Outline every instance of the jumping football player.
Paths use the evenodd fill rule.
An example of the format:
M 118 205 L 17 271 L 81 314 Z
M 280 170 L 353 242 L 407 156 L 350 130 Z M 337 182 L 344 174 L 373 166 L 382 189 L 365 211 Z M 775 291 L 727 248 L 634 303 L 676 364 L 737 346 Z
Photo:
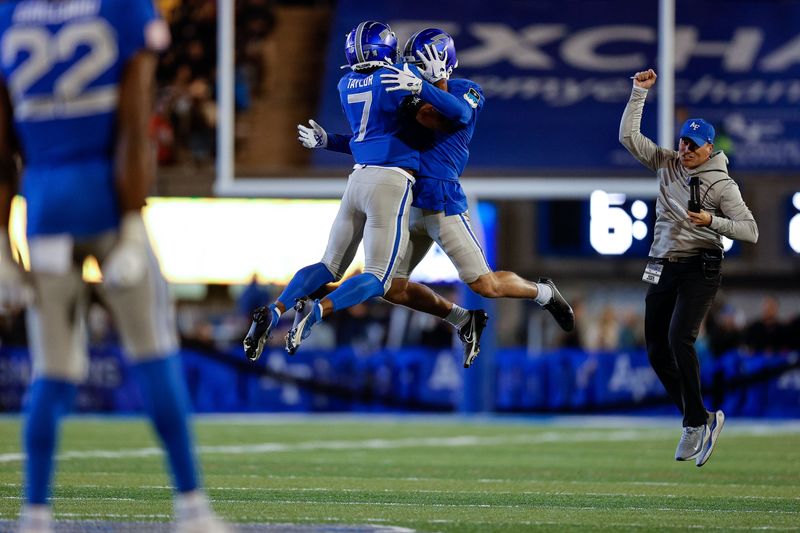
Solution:
M 402 129 L 399 111 L 404 95 L 383 89 L 381 75 L 393 75 L 388 66 L 396 60 L 397 39 L 387 24 L 367 20 L 351 30 L 346 38 L 345 53 L 351 71 L 344 75 L 338 85 L 341 103 L 352 130 L 349 147 L 356 164 L 349 178 L 339 211 L 332 227 L 327 248 L 321 262 L 303 268 L 292 279 L 275 303 L 254 312 L 254 321 L 244 341 L 245 352 L 252 361 L 259 357 L 271 330 L 277 323 L 281 314 L 299 298 L 305 297 L 327 283 L 340 279 L 351 262 L 363 236 L 365 246 L 365 272 L 349 279 L 323 299 L 315 301 L 310 312 L 286 337 L 287 352 L 293 353 L 310 332 L 314 324 L 331 313 L 386 294 L 408 240 L 408 214 L 411 202 L 411 191 L 419 165 L 419 152 L 401 139 Z M 455 98 L 425 82 L 419 90 L 441 114 L 455 121 L 463 119 L 463 108 Z M 453 312 L 453 305 L 426 287 L 437 305 L 447 314 Z M 465 310 L 458 308 L 467 323 L 472 316 Z
M 471 226 L 466 196 L 459 181 L 469 156 L 469 146 L 479 114 L 483 110 L 484 98 L 480 85 L 465 79 L 449 79 L 458 64 L 454 41 L 448 33 L 436 28 L 425 28 L 412 35 L 403 48 L 402 59 L 405 64 L 417 66 L 422 78 L 416 77 L 409 68 L 386 67 L 394 73 L 383 77 L 387 91 L 401 90 L 411 93 L 412 97 L 407 104 L 415 121 L 433 132 L 429 145 L 422 148 L 420 154 L 420 168 L 413 189 L 413 201 L 410 216 L 410 240 L 391 285 L 384 298 L 390 302 L 433 314 L 425 293 L 418 291 L 417 285 L 408 281 L 410 274 L 436 242 L 456 266 L 460 277 L 475 293 L 488 298 L 518 298 L 533 299 L 551 313 L 561 328 L 569 332 L 574 326 L 574 313 L 551 279 L 539 278 L 538 282 L 529 281 L 510 271 L 492 271 Z M 310 120 L 310 127 L 298 126 L 301 144 L 309 148 L 323 148 L 349 154 L 349 135 L 329 134 L 318 124 Z M 444 117 L 420 95 L 423 79 L 457 97 L 463 111 L 459 122 Z M 472 346 L 465 341 L 464 367 L 469 367 L 479 352 L 465 349 Z M 477 330 L 482 330 L 487 320 L 482 312 L 475 315 Z M 415 131 L 405 136 L 426 137 L 424 132 Z

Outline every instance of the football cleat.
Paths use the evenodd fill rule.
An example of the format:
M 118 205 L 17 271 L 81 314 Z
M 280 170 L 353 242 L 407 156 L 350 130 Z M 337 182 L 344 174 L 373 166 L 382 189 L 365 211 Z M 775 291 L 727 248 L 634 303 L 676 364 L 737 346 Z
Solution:
M 54 533 L 54 522 L 52 516 L 52 512 L 49 506 L 41 504 L 36 504 L 32 505 L 26 504 L 21 509 L 18 528 L 18 533 Z
M 387 61 L 395 64 L 397 52 L 397 39 L 395 34 L 387 24 L 374 21 L 364 21 L 354 28 L 347 34 L 345 44 L 345 54 L 349 67 L 354 71 L 364 70 L 384 66 Z
M 243 342 L 244 350 L 246 355 L 250 361 L 254 362 L 258 360 L 262 353 L 267 340 L 269 339 L 272 328 L 277 324 L 278 319 L 278 315 L 273 303 L 272 305 L 259 307 L 253 312 L 251 325 Z
M 574 313 L 571 307 L 558 290 L 554 282 L 548 278 L 539 278 L 537 283 L 544 284 L 548 284 L 553 291 L 553 295 L 550 301 L 542 307 L 552 315 L 560 327 L 565 331 L 572 331 L 575 326 L 575 318 Z
M 305 306 L 305 300 L 298 300 L 295 306 L 296 313 L 294 325 L 287 334 L 285 338 L 285 349 L 289 355 L 294 355 L 301 344 L 310 334 L 314 324 L 321 320 L 319 300 L 315 301 L 310 312 L 300 320 L 300 317 Z
M 469 310 L 470 317 L 468 321 L 463 327 L 459 329 L 458 335 L 464 346 L 464 357 L 463 364 L 464 368 L 469 368 L 480 351 L 480 340 L 489 317 L 483 309 L 477 310 Z

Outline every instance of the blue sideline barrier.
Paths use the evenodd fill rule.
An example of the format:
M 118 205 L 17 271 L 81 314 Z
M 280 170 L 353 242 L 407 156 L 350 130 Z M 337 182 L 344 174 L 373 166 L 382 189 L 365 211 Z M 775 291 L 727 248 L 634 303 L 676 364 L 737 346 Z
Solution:
M 342 411 L 381 412 L 405 410 L 455 412 L 461 404 L 465 372 L 474 372 L 482 362 L 479 358 L 472 369 L 461 369 L 461 353 L 420 348 L 385 350 L 365 355 L 346 347 L 332 351 L 302 351 L 291 358 L 278 349 L 264 354 L 258 365 L 250 365 L 237 350 L 227 353 L 183 349 L 181 355 L 190 393 L 196 412 L 319 412 Z M 565 349 L 530 357 L 522 347 L 495 352 L 493 412 L 676 413 L 675 408 L 663 400 L 663 391 L 643 351 L 616 353 L 592 353 Z M 730 353 L 719 359 L 703 361 L 703 379 L 709 407 L 721 407 L 731 416 L 764 417 L 800 417 L 800 371 L 796 357 L 752 356 Z M 79 390 L 77 411 L 127 413 L 139 411 L 142 401 L 117 346 L 92 349 L 89 379 Z M 30 372 L 29 354 L 25 348 L 0 348 L 0 411 L 13 412 L 21 410 Z

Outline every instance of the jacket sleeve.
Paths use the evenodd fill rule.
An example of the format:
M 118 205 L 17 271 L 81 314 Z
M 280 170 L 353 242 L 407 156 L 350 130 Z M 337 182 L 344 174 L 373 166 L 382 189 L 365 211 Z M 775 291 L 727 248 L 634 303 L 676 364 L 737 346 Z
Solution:
M 675 151 L 659 147 L 659 146 L 640 132 L 641 121 L 645 102 L 648 90 L 634 87 L 621 119 L 619 134 L 619 140 L 632 155 L 645 166 L 654 171 L 663 166 L 667 161 L 675 159 L 677 155 Z
M 732 181 L 721 190 L 719 202 L 719 209 L 724 216 L 713 215 L 709 228 L 719 234 L 732 239 L 753 243 L 757 242 L 759 234 L 757 224 L 750 210 L 745 203 L 742 197 L 738 186 Z

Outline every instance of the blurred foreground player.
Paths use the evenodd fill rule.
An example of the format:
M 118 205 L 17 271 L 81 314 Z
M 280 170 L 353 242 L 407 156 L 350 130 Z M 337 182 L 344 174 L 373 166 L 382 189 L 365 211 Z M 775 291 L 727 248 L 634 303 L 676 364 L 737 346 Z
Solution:
M 723 411 L 706 411 L 701 390 L 699 361 L 694 345 L 702 322 L 712 304 L 722 279 L 721 270 L 723 255 L 722 237 L 755 243 L 758 238 L 757 223 L 743 200 L 738 186 L 728 173 L 726 156 L 721 150 L 714 150 L 715 131 L 712 125 L 700 118 L 686 120 L 680 131 L 677 151 L 660 147 L 640 132 L 640 124 L 648 91 L 656 82 L 657 74 L 650 70 L 635 73 L 631 95 L 620 124 L 619 140 L 638 161 L 657 174 L 659 186 L 653 242 L 643 280 L 650 284 L 646 297 L 645 336 L 649 361 L 667 392 L 683 416 L 683 430 L 675 454 L 677 461 L 695 460 L 696 466 L 704 466 L 714 450 L 725 420 Z
M 26 458 L 20 529 L 24 532 L 47 532 L 53 529 L 49 496 L 61 417 L 70 411 L 78 384 L 87 377 L 88 359 L 84 322 L 89 289 L 82 281 L 82 263 L 87 256 L 97 257 L 104 277 L 97 291 L 113 314 L 149 416 L 164 447 L 175 488 L 176 531 L 215 532 L 228 530 L 212 513 L 200 485 L 188 418 L 188 399 L 179 364 L 173 305 L 147 235 L 140 211 L 154 175 L 153 152 L 148 136 L 156 53 L 169 45 L 169 30 L 156 13 L 152 0 L 24 0 L 0 4 L 0 38 L 2 42 L 2 82 L 0 86 L 0 214 L 0 305 L 10 311 L 32 302 L 27 314 L 33 370 L 22 437 Z M 23 165 L 22 193 L 27 202 L 27 230 L 31 268 L 29 281 L 12 258 L 7 229 L 11 198 L 16 191 L 19 165 Z

